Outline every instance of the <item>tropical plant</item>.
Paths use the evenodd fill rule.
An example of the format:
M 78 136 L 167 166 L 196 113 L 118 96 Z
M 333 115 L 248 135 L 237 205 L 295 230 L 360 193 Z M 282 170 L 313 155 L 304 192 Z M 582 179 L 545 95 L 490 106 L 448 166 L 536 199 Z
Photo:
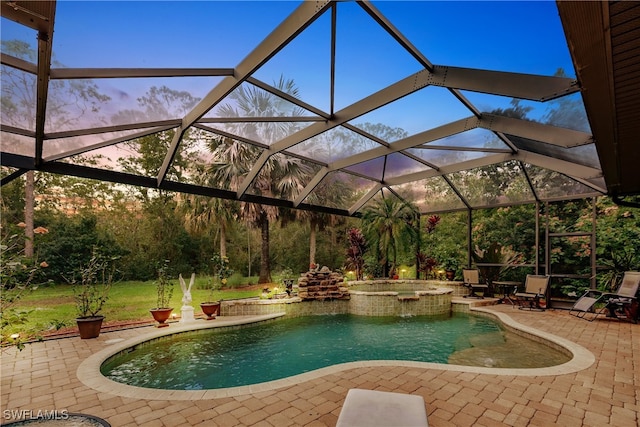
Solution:
M 378 250 L 380 264 L 384 266 L 383 273 L 386 277 L 396 268 L 398 252 L 413 247 L 417 234 L 415 229 L 412 225 L 416 210 L 413 206 L 398 199 L 382 198 L 364 211 L 362 216 L 364 232 L 367 240 L 376 246 Z
M 625 248 L 617 252 L 612 251 L 609 259 L 603 259 L 601 262 L 606 271 L 600 276 L 600 282 L 603 289 L 609 292 L 615 292 L 621 283 L 625 272 L 630 271 L 640 271 L 640 254 L 635 253 L 632 248 Z
M 347 248 L 346 261 L 346 269 L 353 269 L 355 272 L 356 280 L 363 280 L 363 269 L 365 261 L 364 258 L 364 254 L 366 250 L 366 241 L 361 231 L 356 228 L 352 228 L 347 231 L 349 247 Z
M 213 292 L 220 289 L 222 287 L 227 285 L 228 279 L 234 272 L 229 267 L 229 259 L 225 256 L 220 255 L 222 254 L 215 253 L 211 259 L 212 269 L 213 273 L 209 288 L 209 295 L 207 301 L 212 303 L 213 299 Z
M 323 231 L 330 227 L 335 226 L 341 222 L 342 218 L 338 216 L 324 213 L 307 210 L 296 210 L 292 219 L 303 221 L 309 224 L 309 255 L 308 264 L 316 263 L 317 243 L 317 236 L 319 231 Z M 322 191 L 326 186 L 319 186 L 305 199 L 305 203 L 313 204 L 320 199 L 327 200 L 327 197 L 318 197 L 316 191 L 320 191 L 324 193 L 329 193 L 328 197 L 332 198 L 336 205 L 341 205 L 341 200 L 344 199 L 344 187 L 340 185 L 335 185 L 331 187 L 331 191 L 326 192 Z M 287 221 L 283 221 L 283 226 L 287 225 Z
M 221 138 L 209 142 L 209 148 L 213 155 L 213 162 L 209 171 L 212 186 L 227 189 L 240 187 L 263 152 L 262 148 L 229 138 Z M 250 191 L 257 195 L 290 199 L 302 190 L 312 172 L 311 166 L 300 159 L 277 153 L 267 158 L 260 172 L 252 181 Z M 301 115 L 302 109 L 273 94 L 253 86 L 240 86 L 228 96 L 234 102 L 221 105 L 218 110 L 219 115 L 225 117 L 275 117 L 283 115 Z M 271 283 L 271 271 L 269 251 L 269 224 L 280 216 L 280 212 L 277 207 L 251 203 L 241 203 L 241 215 L 244 220 L 261 230 L 261 259 L 259 283 Z M 230 124 L 229 128 L 239 135 L 249 135 L 257 141 L 271 143 L 280 140 L 296 131 L 299 125 L 295 123 L 281 122 L 257 121 L 256 123 L 246 123 Z M 281 78 L 273 85 L 278 89 L 294 97 L 300 97 L 294 81 Z
M 155 282 L 157 297 L 157 309 L 165 309 L 170 308 L 170 302 L 173 295 L 174 283 L 169 278 L 169 266 L 170 260 L 165 260 L 161 263 L 157 264 L 157 279 Z
M 184 214 L 185 224 L 188 231 L 200 234 L 213 234 L 214 241 L 219 239 L 219 252 L 221 256 L 227 256 L 227 231 L 237 216 L 238 206 L 237 202 L 224 199 L 194 195 L 186 195 L 180 202 L 180 206 Z M 213 225 L 215 228 L 215 233 L 209 232 Z M 197 176 L 207 176 L 203 172 Z
M 420 274 L 425 279 L 431 279 L 435 277 L 434 271 L 438 264 L 437 258 L 434 254 L 434 249 L 436 249 L 436 245 L 434 243 L 435 232 L 441 220 L 440 216 L 435 214 L 428 216 L 424 228 L 428 239 L 429 251 L 428 255 L 425 251 L 418 249 L 416 256 L 417 272 L 419 278 Z
M 433 257 L 429 256 L 423 252 L 419 252 L 417 257 L 418 265 L 418 273 L 421 274 L 424 279 L 430 279 L 434 277 L 434 271 L 437 265 L 437 260 Z
M 454 257 L 447 257 L 443 259 L 439 263 L 445 271 L 453 271 L 457 270 L 460 264 L 458 259 Z
M 637 243 L 640 239 L 640 209 L 628 206 L 621 206 L 613 204 L 610 198 L 599 198 L 597 205 L 598 212 L 597 223 L 597 253 L 599 266 L 604 269 L 599 275 L 599 287 L 603 290 L 616 290 L 625 271 L 640 271 L 640 248 Z M 640 197 L 636 197 L 637 201 L 640 206 Z
M 492 242 L 486 249 L 482 249 L 477 246 L 472 254 L 474 260 L 478 267 L 481 276 L 489 287 L 489 292 L 492 293 L 493 282 L 497 281 L 504 272 L 513 267 L 512 264 L 516 263 L 521 256 L 509 248 L 503 246 L 497 242 Z
M 30 311 L 24 310 L 18 310 L 16 306 L 20 299 L 28 293 L 35 290 L 38 286 L 35 282 L 39 272 L 49 266 L 45 261 L 39 262 L 34 258 L 24 256 L 24 247 L 21 243 L 21 235 L 17 234 L 3 235 L 0 244 L 0 251 L 2 255 L 0 259 L 0 331 L 2 331 L 1 339 L 2 345 L 13 344 L 21 351 L 24 347 L 24 341 L 31 337 L 21 334 L 11 337 L 5 335 L 6 328 L 11 325 L 27 323 Z M 34 228 L 34 234 L 45 234 L 49 231 L 42 227 Z
M 429 234 L 434 232 L 441 219 L 442 218 L 438 215 L 430 215 L 427 219 L 427 221 L 425 227 L 425 231 Z

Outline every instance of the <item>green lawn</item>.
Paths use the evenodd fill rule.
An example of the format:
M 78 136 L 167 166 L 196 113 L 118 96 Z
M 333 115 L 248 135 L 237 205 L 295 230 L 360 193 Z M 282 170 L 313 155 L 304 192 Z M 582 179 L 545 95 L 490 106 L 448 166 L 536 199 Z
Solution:
M 71 285 L 67 284 L 42 286 L 24 295 L 15 306 L 17 310 L 29 312 L 26 323 L 12 323 L 2 331 L 3 343 L 12 333 L 20 333 L 22 337 L 33 336 L 40 336 L 58 328 L 75 327 L 76 309 Z M 115 283 L 110 291 L 108 300 L 101 314 L 105 316 L 105 324 L 144 320 L 153 320 L 149 310 L 156 307 L 156 289 L 153 281 L 140 282 L 136 281 Z M 242 288 L 214 290 L 213 300 L 242 298 L 260 296 L 262 285 Z M 209 300 L 209 290 L 203 289 L 206 278 L 197 280 L 191 292 L 193 303 L 196 313 L 200 312 L 199 303 Z M 174 291 L 171 301 L 174 312 L 179 313 L 182 305 L 182 290 L 175 280 Z M 186 278 L 187 285 L 190 280 Z

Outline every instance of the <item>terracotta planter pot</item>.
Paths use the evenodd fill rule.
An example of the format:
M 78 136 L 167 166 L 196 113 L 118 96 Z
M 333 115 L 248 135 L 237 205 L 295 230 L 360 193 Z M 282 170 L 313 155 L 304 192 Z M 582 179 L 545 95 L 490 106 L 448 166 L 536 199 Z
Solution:
M 76 318 L 76 320 L 81 339 L 87 339 L 96 338 L 99 336 L 102 323 L 104 319 L 104 316 L 90 316 L 88 317 L 84 317 Z
M 200 304 L 200 306 L 203 312 L 207 317 L 206 320 L 212 320 L 216 318 L 216 315 L 219 315 L 220 309 L 220 302 L 204 302 Z
M 159 324 L 155 326 L 159 328 L 162 327 L 166 327 L 170 325 L 166 322 L 169 318 L 173 309 L 174 308 L 158 308 L 150 310 L 150 311 L 154 318 Z

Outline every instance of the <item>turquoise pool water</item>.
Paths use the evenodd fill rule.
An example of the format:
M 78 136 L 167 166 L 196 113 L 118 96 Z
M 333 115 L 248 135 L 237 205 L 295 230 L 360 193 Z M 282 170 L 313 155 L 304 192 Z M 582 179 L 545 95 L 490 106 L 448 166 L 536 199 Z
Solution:
M 569 357 L 544 345 L 535 343 L 503 330 L 498 323 L 488 318 L 458 313 L 445 318 L 423 317 L 375 317 L 340 315 L 313 316 L 278 320 L 273 322 L 231 330 L 212 329 L 203 332 L 172 335 L 137 347 L 114 356 L 104 363 L 101 369 L 103 375 L 115 381 L 141 387 L 181 390 L 214 389 L 253 384 L 279 379 L 340 363 L 367 360 L 401 360 L 513 368 L 554 366 L 568 361 Z

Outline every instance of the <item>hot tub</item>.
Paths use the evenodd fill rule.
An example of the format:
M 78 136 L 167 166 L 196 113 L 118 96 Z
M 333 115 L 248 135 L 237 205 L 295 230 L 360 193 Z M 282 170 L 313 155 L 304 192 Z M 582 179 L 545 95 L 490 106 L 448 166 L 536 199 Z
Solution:
M 372 280 L 364 281 L 350 282 L 349 289 L 350 298 L 349 305 L 349 313 L 357 315 L 374 316 L 406 316 L 429 315 L 443 315 L 451 313 L 451 303 L 454 292 L 453 288 L 445 287 L 446 282 L 436 281 L 413 280 L 409 281 L 401 280 Z
M 350 314 L 370 316 L 405 316 L 428 315 L 450 315 L 452 308 L 452 297 L 456 295 L 455 282 L 451 282 L 432 280 L 371 280 L 367 281 L 352 281 L 341 286 L 348 286 L 348 294 L 338 299 L 311 300 L 305 301 L 296 296 L 273 299 L 253 299 L 230 300 L 223 301 L 221 305 L 221 316 L 232 316 L 263 315 L 279 313 L 285 313 L 290 317 L 330 314 Z

